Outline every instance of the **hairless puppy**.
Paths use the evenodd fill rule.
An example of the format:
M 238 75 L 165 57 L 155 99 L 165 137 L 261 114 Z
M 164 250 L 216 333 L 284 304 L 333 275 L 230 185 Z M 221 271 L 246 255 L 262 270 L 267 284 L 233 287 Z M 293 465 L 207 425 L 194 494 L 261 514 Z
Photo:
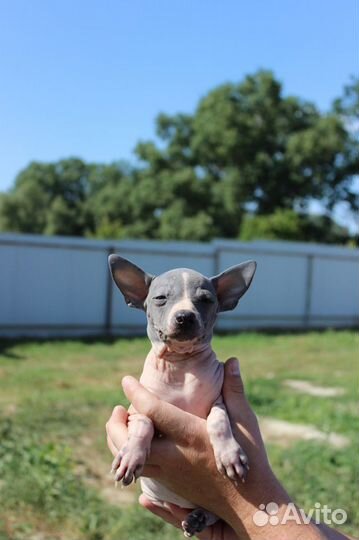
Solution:
M 183 268 L 169 271 L 155 277 L 148 274 L 129 261 L 117 255 L 110 255 L 109 264 L 113 278 L 129 306 L 144 310 L 148 319 L 147 332 L 153 346 L 146 358 L 140 382 L 160 398 L 206 420 L 209 437 L 219 471 L 235 481 L 239 478 L 243 482 L 249 469 L 246 455 L 233 436 L 230 423 L 221 393 L 223 378 L 223 364 L 219 362 L 210 344 L 217 312 L 232 310 L 249 287 L 256 269 L 256 262 L 250 261 L 234 266 L 214 277 L 208 278 L 193 270 Z M 155 431 L 151 420 L 140 414 L 131 406 L 129 410 L 128 439 L 111 465 L 116 480 L 128 485 L 140 476 L 149 453 Z M 185 536 L 189 537 L 215 522 L 218 518 L 213 514 L 176 495 L 156 480 L 142 477 L 141 487 L 144 494 L 158 504 L 169 502 L 185 508 L 193 508 L 182 525 Z

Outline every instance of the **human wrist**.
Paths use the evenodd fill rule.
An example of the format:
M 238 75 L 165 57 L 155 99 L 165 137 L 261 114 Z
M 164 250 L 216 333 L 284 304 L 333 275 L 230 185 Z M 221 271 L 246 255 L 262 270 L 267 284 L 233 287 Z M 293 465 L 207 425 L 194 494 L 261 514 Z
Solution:
M 239 486 L 229 502 L 231 518 L 230 524 L 239 535 L 243 535 L 244 530 L 253 532 L 251 538 L 268 538 L 268 534 L 264 534 L 262 529 L 267 527 L 258 527 L 255 523 L 254 515 L 262 508 L 266 506 L 269 502 L 276 504 L 281 511 L 284 508 L 292 501 L 287 493 L 271 470 L 266 470 L 264 475 L 257 474 L 252 478 L 248 477 L 246 482 L 243 486 Z
M 239 488 L 235 497 L 233 497 L 230 506 L 229 521 L 228 521 L 240 538 L 244 536 L 254 540 L 322 540 L 326 537 L 314 523 L 299 523 L 290 519 L 284 519 L 288 512 L 292 512 L 293 501 L 273 473 L 271 472 L 266 478 L 263 478 L 262 484 L 247 490 Z M 266 511 L 267 505 L 270 503 L 275 509 L 275 514 L 269 515 Z M 269 518 L 274 517 L 274 521 Z
M 313 522 L 307 523 L 303 522 L 299 522 L 290 518 L 293 512 L 294 502 L 285 490 L 273 473 L 271 473 L 271 478 L 264 479 L 262 488 L 253 490 L 253 493 L 244 491 L 240 489 L 237 490 L 237 497 L 232 500 L 231 509 L 231 521 L 228 521 L 237 534 L 239 538 L 245 537 L 254 540 L 323 540 L 328 537 Z M 275 508 L 275 514 L 269 514 L 266 510 L 269 503 Z

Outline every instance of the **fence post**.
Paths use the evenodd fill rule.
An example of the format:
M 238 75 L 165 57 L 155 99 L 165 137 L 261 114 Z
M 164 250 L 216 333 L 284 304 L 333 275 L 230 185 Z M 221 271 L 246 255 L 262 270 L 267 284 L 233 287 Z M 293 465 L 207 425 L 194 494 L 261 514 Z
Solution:
M 311 313 L 312 295 L 313 268 L 313 264 L 314 256 L 311 254 L 307 256 L 306 280 L 305 285 L 305 297 L 304 316 L 303 318 L 304 326 L 307 327 L 309 326 Z

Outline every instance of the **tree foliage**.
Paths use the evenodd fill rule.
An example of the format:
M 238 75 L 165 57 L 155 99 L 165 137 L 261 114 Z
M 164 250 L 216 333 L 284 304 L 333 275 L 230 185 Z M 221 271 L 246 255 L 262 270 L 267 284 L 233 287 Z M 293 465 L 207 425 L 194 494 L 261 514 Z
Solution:
M 35 233 L 108 237 L 129 237 L 190 240 L 207 240 L 216 237 L 251 239 L 256 237 L 345 242 L 348 236 L 346 231 L 336 227 L 332 220 L 333 211 L 339 202 L 346 204 L 351 211 L 358 211 L 358 198 L 353 189 L 353 179 L 359 170 L 358 153 L 354 119 L 359 105 L 359 82 L 353 79 L 328 114 L 321 113 L 314 104 L 292 96 L 284 96 L 280 82 L 268 71 L 259 71 L 237 84 L 224 84 L 211 91 L 200 100 L 194 114 L 158 115 L 156 122 L 156 141 L 140 141 L 135 150 L 138 160 L 136 168 L 122 162 L 107 165 L 85 163 L 80 159 L 72 158 L 53 163 L 32 163 L 19 174 L 12 189 L 0 197 L 0 229 Z M 308 206 L 314 200 L 321 201 L 326 215 L 316 218 L 308 217 Z
M 310 242 L 331 243 L 343 244 L 348 242 L 349 238 L 347 229 L 338 225 L 328 216 L 323 215 L 319 216 L 313 216 L 306 214 L 299 213 L 289 209 L 277 209 L 273 214 L 267 215 L 246 215 L 241 226 L 240 239 L 246 241 L 258 239 L 262 239 L 275 240 L 279 239 L 291 241 L 301 240 Z

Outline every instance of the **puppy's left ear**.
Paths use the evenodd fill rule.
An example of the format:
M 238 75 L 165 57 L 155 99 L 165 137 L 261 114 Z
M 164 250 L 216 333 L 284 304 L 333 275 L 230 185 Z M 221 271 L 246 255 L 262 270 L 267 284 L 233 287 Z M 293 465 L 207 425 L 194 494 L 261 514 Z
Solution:
M 237 305 L 239 300 L 245 293 L 248 289 L 255 273 L 257 265 L 255 261 L 247 261 L 232 267 L 220 274 L 211 278 L 213 284 L 216 291 L 219 304 L 218 311 L 224 311 L 233 310 Z

